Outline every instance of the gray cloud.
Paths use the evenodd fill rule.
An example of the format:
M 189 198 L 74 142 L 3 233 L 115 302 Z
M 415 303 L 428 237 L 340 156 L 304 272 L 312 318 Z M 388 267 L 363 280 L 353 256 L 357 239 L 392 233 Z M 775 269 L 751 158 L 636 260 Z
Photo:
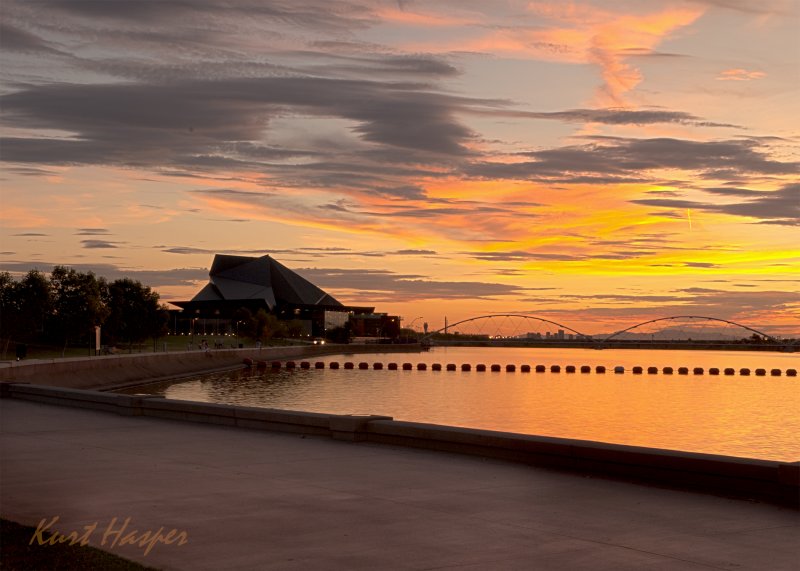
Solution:
M 364 26 L 370 21 L 372 11 L 368 3 L 344 2 L 333 0 L 314 0 L 296 3 L 273 0 L 239 0 L 235 2 L 222 2 L 211 0 L 160 0 L 156 2 L 133 0 L 79 0 L 75 1 L 55 0 L 40 0 L 36 3 L 40 10 L 48 8 L 73 20 L 92 20 L 110 22 L 133 29 L 143 25 L 156 26 L 160 25 L 167 29 L 173 24 L 180 27 L 198 26 L 198 31 L 215 22 L 220 25 L 231 19 L 248 19 L 271 22 L 276 25 L 306 27 L 322 31 L 341 32 Z
M 185 158 L 216 152 L 220 147 L 239 141 L 259 141 L 270 119 L 281 113 L 281 109 L 292 109 L 321 116 L 338 116 L 356 122 L 353 130 L 368 142 L 432 153 L 463 155 L 468 152 L 463 145 L 473 134 L 454 119 L 453 112 L 466 101 L 429 91 L 420 85 L 303 77 L 232 78 L 225 81 L 184 81 L 160 84 L 54 84 L 33 86 L 2 96 L 5 123 L 20 128 L 60 129 L 78 134 L 80 139 L 49 139 L 10 137 L 3 140 L 5 161 L 17 162 L 152 165 L 180 164 Z
M 181 254 L 205 254 L 212 255 L 216 253 L 216 252 L 207 249 L 192 247 L 172 247 L 161 250 L 166 253 Z
M 498 262 L 517 262 L 543 260 L 550 261 L 578 261 L 586 258 L 583 256 L 577 256 L 569 254 L 557 253 L 533 252 L 518 250 L 513 251 L 501 251 L 485 252 L 481 251 L 465 252 L 461 253 L 479 260 Z
M 24 29 L 13 26 L 6 22 L 0 22 L 0 48 L 5 51 L 32 53 L 41 53 L 60 54 L 60 52 L 38 36 Z
M 423 275 L 398 274 L 385 270 L 356 270 L 301 268 L 295 270 L 305 278 L 325 289 L 354 290 L 359 291 L 359 297 L 375 302 L 391 302 L 430 299 L 496 299 L 503 296 L 518 295 L 524 288 L 499 283 L 466 281 L 458 282 L 427 280 Z
M 800 225 L 800 184 L 791 184 L 774 191 L 765 191 L 736 188 L 727 189 L 721 188 L 703 189 L 708 193 L 747 200 L 724 204 L 691 200 L 664 198 L 632 200 L 631 203 L 658 207 L 703 210 L 759 219 L 761 223 L 784 225 Z
M 437 255 L 437 251 L 420 249 L 407 249 L 391 251 L 358 251 L 347 248 L 335 247 L 305 247 L 289 249 L 249 249 L 216 251 L 203 248 L 179 246 L 165 248 L 161 247 L 163 252 L 168 253 L 187 255 L 202 254 L 211 255 L 219 253 L 238 255 L 273 255 L 290 256 L 307 259 L 333 257 L 359 257 L 374 258 L 394 256 L 416 256 L 433 257 Z
M 589 137 L 589 144 L 530 152 L 521 154 L 533 160 L 513 163 L 475 163 L 467 169 L 474 177 L 543 180 L 571 182 L 577 177 L 601 176 L 611 180 L 617 179 L 624 182 L 626 177 L 635 177 L 639 179 L 648 171 L 660 169 L 675 169 L 691 171 L 702 171 L 725 169 L 740 175 L 786 175 L 800 173 L 800 163 L 776 161 L 768 158 L 767 150 L 761 141 L 750 139 L 701 142 L 669 138 L 643 139 L 612 137 Z
M 687 267 L 698 268 L 716 268 L 720 266 L 714 263 L 704 262 L 683 262 L 683 266 Z
M 92 272 L 96 275 L 111 280 L 126 278 L 137 280 L 151 287 L 182 286 L 195 285 L 208 279 L 208 268 L 179 268 L 164 270 L 152 270 L 130 269 L 107 263 L 79 264 L 62 264 L 82 272 Z M 57 264 L 51 262 L 9 261 L 0 263 L 0 270 L 18 274 L 22 274 L 35 268 L 48 274 Z
M 104 240 L 82 240 L 81 243 L 83 248 L 92 249 L 113 249 L 118 247 L 117 243 Z
M 77 230 L 76 235 L 83 235 L 87 236 L 100 235 L 106 235 L 110 234 L 110 230 L 103 228 L 81 228 Z
M 546 119 L 580 123 L 599 123 L 613 125 L 642 125 L 666 123 L 674 123 L 686 125 L 705 127 L 719 127 L 740 128 L 739 126 L 730 124 L 710 122 L 691 114 L 684 112 L 655 109 L 632 110 L 608 108 L 610 109 L 576 109 L 554 112 L 511 112 L 516 116 L 538 119 Z

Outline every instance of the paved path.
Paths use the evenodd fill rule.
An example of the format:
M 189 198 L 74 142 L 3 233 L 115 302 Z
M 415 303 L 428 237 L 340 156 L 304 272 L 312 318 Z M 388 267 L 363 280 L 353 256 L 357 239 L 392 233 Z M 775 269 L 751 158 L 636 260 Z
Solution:
M 106 550 L 163 569 L 210 570 L 330 569 L 581 570 L 697 570 L 720 569 L 788 571 L 800 570 L 800 514 L 787 508 L 571 475 L 485 459 L 360 443 L 353 443 L 112 414 L 3 399 L 0 403 L 1 426 L 0 509 L 4 517 L 31 525 L 60 516 L 54 527 L 63 533 L 98 524 L 88 535 L 99 546 L 106 531 Z M 176 529 L 187 533 L 188 544 L 158 544 L 145 556 L 145 547 L 110 545 L 125 518 L 131 518 L 125 533 Z

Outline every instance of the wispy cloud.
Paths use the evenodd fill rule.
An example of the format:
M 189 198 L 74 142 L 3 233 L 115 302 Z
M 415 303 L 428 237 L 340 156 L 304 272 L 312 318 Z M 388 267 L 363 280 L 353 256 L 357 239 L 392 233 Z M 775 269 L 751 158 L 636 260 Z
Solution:
M 739 68 L 735 68 L 722 71 L 716 78 L 717 80 L 728 81 L 750 81 L 766 77 L 766 73 L 762 71 L 751 71 Z

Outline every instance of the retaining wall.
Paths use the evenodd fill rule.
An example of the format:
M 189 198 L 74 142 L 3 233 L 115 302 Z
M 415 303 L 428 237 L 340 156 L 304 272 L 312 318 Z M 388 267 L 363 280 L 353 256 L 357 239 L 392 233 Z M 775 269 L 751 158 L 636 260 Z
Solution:
M 419 347 L 396 345 L 332 345 L 307 345 L 237 349 L 223 349 L 204 351 L 192 351 L 111 355 L 105 356 L 7 362 L 0 370 L 0 382 L 20 382 L 69 388 L 88 389 L 112 388 L 169 378 L 235 368 L 241 366 L 245 358 L 256 360 L 291 359 L 334 354 L 405 351 L 419 351 Z
M 408 422 L 394 421 L 391 417 L 371 415 L 337 415 L 171 400 L 162 397 L 131 395 L 4 382 L 0 387 L 0 397 L 21 399 L 55 405 L 79 407 L 131 416 L 144 416 L 262 430 L 286 432 L 352 441 L 361 441 L 412 447 L 445 452 L 468 454 L 584 473 L 600 474 L 622 479 L 759 500 L 800 508 L 800 462 L 789 463 L 655 449 Z

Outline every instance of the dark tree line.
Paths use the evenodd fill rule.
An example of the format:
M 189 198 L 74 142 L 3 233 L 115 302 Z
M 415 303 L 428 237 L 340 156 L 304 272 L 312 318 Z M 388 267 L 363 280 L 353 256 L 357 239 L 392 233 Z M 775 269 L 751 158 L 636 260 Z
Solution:
M 139 343 L 146 339 L 160 337 L 167 332 L 168 315 L 166 307 L 160 304 L 158 294 L 139 282 L 126 278 L 109 281 L 90 272 L 79 272 L 72 268 L 56 265 L 49 277 L 37 270 L 32 270 L 16 281 L 8 272 L 0 272 L 0 353 L 6 353 L 10 344 L 38 343 L 63 346 L 63 350 L 70 345 L 88 346 L 94 338 L 96 326 L 101 326 L 103 343 L 109 346 Z
M 297 320 L 283 321 L 279 320 L 277 316 L 260 308 L 254 315 L 248 308 L 241 308 L 234 313 L 234 322 L 236 325 L 238 335 L 254 339 L 267 340 L 272 338 L 299 337 L 303 334 L 303 325 L 301 321 Z

